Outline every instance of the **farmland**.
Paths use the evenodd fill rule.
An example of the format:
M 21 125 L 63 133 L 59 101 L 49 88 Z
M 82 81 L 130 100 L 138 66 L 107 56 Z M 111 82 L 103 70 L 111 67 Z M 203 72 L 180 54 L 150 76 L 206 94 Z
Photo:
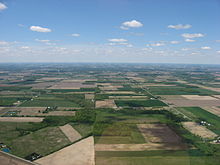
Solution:
M 220 135 L 220 120 L 219 113 L 220 99 L 218 90 L 212 90 L 203 86 L 209 86 L 213 88 L 219 88 L 214 84 L 219 83 L 218 76 L 213 76 L 213 72 L 220 74 L 220 68 L 216 66 L 211 69 L 207 66 L 193 66 L 189 65 L 187 70 L 184 66 L 135 64 L 123 64 L 119 65 L 101 64 L 42 64 L 40 68 L 38 64 L 29 64 L 24 68 L 18 64 L 14 67 L 0 66 L 0 122 L 0 142 L 7 146 L 9 153 L 28 160 L 31 154 L 36 153 L 42 157 L 34 161 L 41 164 L 59 164 L 64 161 L 68 162 L 77 161 L 80 165 L 87 164 L 108 164 L 112 165 L 123 164 L 147 165 L 168 164 L 192 165 L 201 164 L 217 165 L 219 160 L 220 146 L 217 141 Z M 195 73 L 204 71 L 209 76 L 209 81 L 202 81 L 203 76 Z M 193 81 L 189 78 L 192 73 L 201 78 Z

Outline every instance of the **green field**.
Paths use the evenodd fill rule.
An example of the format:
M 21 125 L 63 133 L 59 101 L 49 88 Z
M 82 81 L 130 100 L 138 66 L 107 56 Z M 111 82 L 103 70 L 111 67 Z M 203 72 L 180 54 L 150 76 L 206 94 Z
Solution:
M 23 136 L 23 135 L 32 131 L 32 130 L 36 130 L 44 126 L 42 123 L 23 123 L 7 122 L 0 122 L 0 141 L 6 143 L 4 144 L 9 144 L 12 140 L 18 138 L 19 136 Z
M 199 107 L 185 107 L 181 109 L 185 109 L 184 110 L 191 113 L 197 117 L 197 120 L 202 120 L 206 121 L 212 125 L 208 127 L 210 128 L 210 129 L 219 135 L 220 135 L 220 117 L 217 116 Z
M 93 106 L 87 99 L 85 102 L 84 97 L 84 95 L 77 95 L 69 94 L 57 95 L 53 95 L 49 94 L 51 95 L 43 95 L 39 97 L 35 98 L 32 99 L 34 100 L 30 100 L 25 102 L 20 105 L 22 107 L 49 107 L 47 106 L 54 107 L 56 106 L 61 107 L 82 107 L 88 104 L 89 105 Z
M 209 95 L 218 94 L 220 93 L 216 92 L 205 89 L 193 87 L 164 87 L 160 86 L 162 87 L 148 87 L 150 92 L 155 95 Z
M 30 100 L 21 104 L 20 106 L 23 107 L 49 107 L 47 106 L 54 107 L 56 106 L 61 107 L 81 107 L 78 104 L 70 101 L 67 101 L 63 99 L 53 99 L 55 100 L 49 99 L 35 99 L 32 101 Z
M 141 143 L 145 143 L 145 140 L 141 133 L 139 131 L 136 125 L 136 124 L 117 123 L 116 123 L 112 124 L 107 127 L 106 127 L 101 136 L 96 136 L 95 139 L 95 143 L 106 144 L 120 144 Z
M 58 127 L 48 127 L 39 130 L 27 135 L 19 137 L 13 140 L 9 146 L 10 146 L 12 154 L 14 154 L 21 157 L 24 157 L 30 154 L 31 153 L 35 152 L 42 155 L 46 155 L 63 147 L 71 143 L 70 142 L 68 139 L 61 131 Z
M 81 123 L 70 123 L 72 127 L 78 131 L 81 135 L 82 137 L 89 136 L 87 135 L 92 134 L 92 129 L 93 129 L 91 124 Z
M 167 106 L 166 104 L 159 100 L 115 100 L 116 105 L 122 107 L 154 107 Z
M 29 97 L 0 97 L 0 106 L 13 106 L 15 102 L 16 104 L 19 100 L 21 102 L 27 100 L 28 100 L 31 98 Z

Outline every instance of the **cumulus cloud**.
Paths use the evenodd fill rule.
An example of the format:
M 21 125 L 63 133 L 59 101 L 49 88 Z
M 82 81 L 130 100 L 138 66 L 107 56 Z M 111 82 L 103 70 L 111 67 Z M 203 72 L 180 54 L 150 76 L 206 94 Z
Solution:
M 81 35 L 77 33 L 73 33 L 73 34 L 70 35 L 74 37 L 79 37 Z
M 188 38 L 187 39 L 186 37 L 185 42 L 194 42 L 196 41 Z
M 160 46 L 164 46 L 166 44 L 162 42 L 157 42 L 159 43 L 154 43 L 150 44 L 150 46 L 159 47 Z
M 210 50 L 212 48 L 208 46 L 203 46 L 205 47 L 201 47 L 201 49 L 206 50 Z
M 31 25 L 30 30 L 38 32 L 45 32 L 43 33 L 47 32 L 51 32 L 52 30 L 51 29 L 38 26 L 32 26 Z
M 178 41 L 170 41 L 171 44 L 177 44 L 181 42 Z
M 184 29 L 188 29 L 192 27 L 192 25 L 188 24 L 182 25 L 184 24 L 179 24 L 175 25 L 168 25 L 168 28 L 177 29 L 175 30 Z
M 4 4 L 0 2 L 0 11 L 7 9 L 7 6 Z
M 187 38 L 197 38 L 204 37 L 204 34 L 200 33 L 190 33 L 192 34 L 188 33 L 184 33 L 183 35 L 182 33 L 182 37 Z
M 218 51 L 216 52 L 220 54 L 220 50 Z
M 113 42 L 126 42 L 128 40 L 121 38 L 115 38 L 113 39 L 108 39 L 108 41 Z
M 131 20 L 133 21 L 127 21 L 123 23 L 121 23 L 123 24 L 119 27 L 124 30 L 128 30 L 130 28 L 138 28 L 143 26 L 144 25 L 140 22 L 136 20 Z

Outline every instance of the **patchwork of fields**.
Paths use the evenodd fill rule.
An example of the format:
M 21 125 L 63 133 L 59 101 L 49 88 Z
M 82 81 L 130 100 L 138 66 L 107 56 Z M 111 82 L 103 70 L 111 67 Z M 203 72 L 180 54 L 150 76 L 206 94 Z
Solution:
M 28 63 L 25 69 L 18 65 L 13 68 L 0 66 L 0 150 L 7 151 L 12 154 L 28 160 L 36 162 L 42 165 L 57 164 L 69 165 L 73 162 L 78 165 L 101 165 L 105 164 L 112 165 L 144 165 L 156 165 L 161 164 L 168 165 L 218 165 L 220 160 L 220 94 L 218 88 L 220 68 L 216 66 L 211 68 L 189 65 L 187 69 L 183 66 L 147 65 L 125 64 L 118 65 L 102 64 L 65 64 L 43 65 L 39 67 Z M 209 77 L 205 79 L 201 73 L 205 73 Z M 38 159 L 33 158 L 33 154 L 38 154 Z M 61 72 L 56 72 L 59 67 Z

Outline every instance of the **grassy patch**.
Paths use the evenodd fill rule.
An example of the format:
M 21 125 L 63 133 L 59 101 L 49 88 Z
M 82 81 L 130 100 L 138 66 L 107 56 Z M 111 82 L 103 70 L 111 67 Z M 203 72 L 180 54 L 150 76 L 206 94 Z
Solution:
M 105 129 L 100 137 L 96 137 L 95 140 L 96 143 L 105 144 L 122 144 L 139 143 L 145 143 L 145 140 L 141 133 L 139 131 L 136 125 L 136 124 L 115 123 L 114 123 L 105 128 Z
M 17 123 L 11 122 L 0 122 L 0 141 L 6 144 L 9 144 L 12 140 L 17 138 L 18 137 L 31 132 L 39 129 L 45 126 L 41 123 Z
M 115 102 L 117 106 L 128 107 L 152 107 L 167 106 L 166 104 L 159 100 L 115 100 Z
M 77 123 L 70 123 L 72 127 L 78 131 L 81 135 L 83 137 L 87 136 L 92 133 L 92 125 L 88 124 L 79 123 L 81 124 Z
M 10 146 L 11 148 L 12 154 L 14 154 L 21 157 L 24 157 L 34 152 L 38 153 L 42 155 L 46 155 L 61 148 L 70 143 L 70 142 L 68 139 L 61 131 L 58 127 L 48 127 L 39 130 L 30 134 L 17 138 L 12 141 Z

